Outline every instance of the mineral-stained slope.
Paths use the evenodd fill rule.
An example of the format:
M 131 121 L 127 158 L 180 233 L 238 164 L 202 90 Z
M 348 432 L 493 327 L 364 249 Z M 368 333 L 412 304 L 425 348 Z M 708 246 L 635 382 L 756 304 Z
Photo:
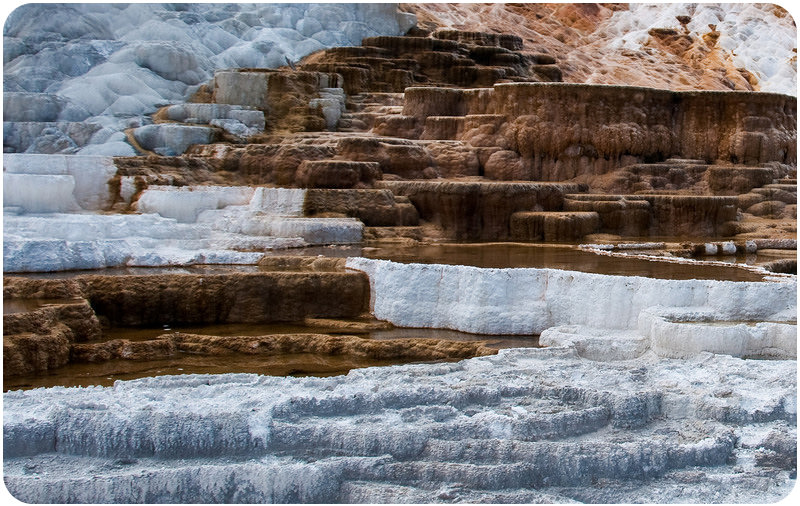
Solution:
M 123 130 L 149 122 L 147 117 L 162 105 L 185 101 L 219 69 L 247 67 L 275 68 L 297 60 L 311 52 L 333 46 L 359 44 L 364 37 L 402 34 L 413 25 L 413 15 L 398 12 L 395 5 L 385 4 L 155 4 L 24 4 L 9 14 L 4 26 L 4 152 L 129 155 L 135 153 Z
M 27 502 L 325 502 L 562 502 L 574 500 L 592 502 L 771 502 L 784 497 L 793 485 L 787 474 L 795 465 L 795 364 L 791 361 L 750 361 L 708 353 L 691 360 L 658 359 L 650 355 L 633 361 L 602 363 L 580 360 L 569 349 L 515 350 L 453 364 L 419 365 L 364 369 L 334 378 L 273 378 L 250 375 L 162 377 L 117 383 L 113 388 L 44 389 L 6 393 L 4 399 L 4 482 L 14 497 Z
M 485 31 L 514 33 L 522 38 L 529 50 L 548 53 L 564 64 L 560 65 L 564 82 L 580 83 L 634 85 L 677 90 L 759 90 L 796 95 L 796 27 L 791 15 L 779 5 L 750 3 L 728 4 L 661 3 L 657 4 L 504 4 L 445 4 L 404 4 L 405 9 L 416 14 L 419 26 L 471 30 L 478 26 Z

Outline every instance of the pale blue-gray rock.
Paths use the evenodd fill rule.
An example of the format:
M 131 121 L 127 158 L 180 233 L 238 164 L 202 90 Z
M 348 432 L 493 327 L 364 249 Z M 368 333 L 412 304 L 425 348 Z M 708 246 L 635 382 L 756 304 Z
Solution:
M 403 35 L 415 22 L 414 15 L 399 12 L 394 4 L 29 4 L 19 7 L 9 15 L 4 26 L 4 90 L 6 94 L 23 92 L 47 94 L 48 98 L 26 98 L 25 104 L 13 105 L 20 97 L 5 98 L 8 122 L 47 121 L 90 122 L 120 131 L 126 128 L 121 121 L 107 121 L 101 118 L 144 118 L 162 106 L 184 102 L 219 69 L 239 67 L 277 67 L 332 45 L 359 45 L 365 35 Z M 91 148 L 79 139 L 63 137 L 53 132 L 41 139 L 29 138 L 36 128 L 24 127 L 26 135 L 20 135 L 20 128 L 11 125 L 15 133 L 4 135 L 4 152 L 71 153 L 80 150 L 120 152 L 118 148 Z M 69 137 L 68 129 L 59 127 L 59 131 Z M 90 140 L 90 144 L 101 143 L 99 138 Z

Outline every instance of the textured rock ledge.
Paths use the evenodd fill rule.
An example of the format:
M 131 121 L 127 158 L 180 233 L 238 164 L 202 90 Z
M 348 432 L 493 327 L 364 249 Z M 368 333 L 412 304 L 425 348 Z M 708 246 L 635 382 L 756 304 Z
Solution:
M 497 355 L 454 363 L 362 369 L 333 378 L 280 378 L 238 374 L 161 377 L 118 383 L 108 388 L 57 388 L 10 392 L 4 395 L 4 482 L 14 497 L 27 502 L 450 502 L 538 502 L 547 501 L 630 502 L 644 498 L 682 502 L 770 502 L 786 496 L 794 485 L 796 404 L 795 363 L 791 361 L 752 361 L 706 354 L 690 360 L 659 359 L 650 354 L 629 362 L 599 363 L 579 359 L 571 349 L 505 349 Z

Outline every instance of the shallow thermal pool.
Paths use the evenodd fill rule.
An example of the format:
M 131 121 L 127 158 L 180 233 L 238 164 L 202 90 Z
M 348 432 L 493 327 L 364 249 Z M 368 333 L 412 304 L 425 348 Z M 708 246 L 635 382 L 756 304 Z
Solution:
M 498 243 L 448 243 L 370 247 L 340 245 L 274 250 L 265 254 L 277 256 L 361 257 L 390 260 L 403 263 L 414 263 L 464 265 L 486 268 L 548 268 L 601 274 L 650 277 L 662 279 L 713 279 L 733 281 L 760 281 L 764 278 L 763 274 L 746 268 L 756 259 L 757 255 L 721 257 L 716 262 L 671 261 L 639 258 L 631 255 L 614 255 L 600 254 L 570 245 L 496 242 Z M 93 274 L 107 275 L 193 273 L 255 272 L 261 269 L 253 265 L 199 265 L 184 267 L 147 267 L 113 268 L 85 271 L 71 271 L 23 274 L 28 277 L 45 278 L 67 278 L 79 275 Z
M 667 279 L 715 279 L 733 281 L 761 281 L 765 276 L 734 263 L 729 265 L 689 262 L 670 262 L 615 255 L 601 255 L 572 246 L 516 243 L 480 243 L 464 244 L 442 243 L 426 245 L 403 245 L 365 248 L 350 246 L 320 247 L 274 251 L 275 255 L 290 255 L 342 257 L 357 256 L 407 263 L 432 263 L 496 268 L 537 267 L 616 275 L 639 276 Z M 246 372 L 270 375 L 339 375 L 355 368 L 399 364 L 403 360 L 388 360 L 341 355 L 335 356 L 309 353 L 289 354 L 274 356 L 231 354 L 219 356 L 205 356 L 180 353 L 172 357 L 156 360 L 112 360 L 100 363 L 71 364 L 40 374 L 4 379 L 4 390 L 59 385 L 69 386 L 110 385 L 116 380 L 170 374 Z M 307 326 L 299 324 L 236 324 L 195 326 L 170 329 L 164 328 L 141 329 L 137 328 L 105 329 L 103 339 L 149 340 L 174 331 L 195 334 L 221 336 L 251 336 L 290 333 L 356 334 L 366 339 L 432 338 L 453 341 L 484 341 L 491 348 L 505 348 L 538 346 L 538 335 L 516 337 L 475 334 L 451 330 L 395 328 L 388 330 L 349 330 Z M 28 274 L 32 277 L 70 277 L 81 274 L 143 274 L 253 272 L 261 269 L 256 266 L 228 266 L 221 265 L 159 268 L 126 268 L 89 271 Z M 4 301 L 4 312 L 28 311 L 35 308 L 27 306 L 61 301 L 38 300 L 34 301 Z M 730 258 L 744 264 L 744 258 Z

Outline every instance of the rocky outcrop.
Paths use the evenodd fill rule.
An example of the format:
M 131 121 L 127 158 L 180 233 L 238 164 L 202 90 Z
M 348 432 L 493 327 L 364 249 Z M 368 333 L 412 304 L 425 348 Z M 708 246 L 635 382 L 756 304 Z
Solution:
M 98 316 L 105 324 L 131 326 L 160 326 L 170 324 L 297 321 L 307 317 L 353 317 L 363 314 L 368 306 L 368 287 L 366 277 L 361 273 L 342 270 L 340 263 L 324 271 L 293 270 L 289 272 L 269 271 L 254 273 L 162 275 L 158 274 L 106 276 L 100 275 L 84 275 L 69 279 L 45 280 L 32 278 L 8 277 L 4 279 L 5 298 L 31 298 L 45 290 L 85 298 Z
M 683 195 L 611 195 L 573 194 L 565 197 L 564 210 L 571 211 L 596 212 L 600 217 L 601 231 L 615 234 L 637 236 L 657 235 L 666 236 L 722 236 L 731 235 L 732 227 L 731 223 L 736 220 L 737 201 L 735 197 Z
M 382 179 L 383 175 L 377 162 L 361 162 L 337 160 L 317 160 L 313 161 L 303 161 L 298 168 L 296 175 L 297 185 L 306 188 L 369 188 L 374 186 L 376 181 Z
M 307 191 L 304 207 L 305 214 L 309 216 L 326 215 L 334 214 L 357 218 L 369 227 L 404 226 L 416 226 L 419 222 L 419 214 L 416 208 L 407 197 L 394 195 L 391 191 L 384 189 L 323 190 L 318 188 Z
M 586 235 L 598 232 L 600 228 L 600 219 L 597 212 L 515 212 L 510 219 L 510 238 L 516 241 L 534 241 L 559 242 L 578 241 Z
M 133 276 L 86 276 L 84 292 L 95 310 L 111 324 L 127 326 L 200 323 L 294 321 L 309 317 L 343 317 L 360 315 L 366 310 L 368 297 L 366 279 L 360 273 L 344 272 L 314 273 L 290 272 L 268 272 L 257 274 L 161 276 L 157 275 Z
M 174 340 L 158 341 L 101 340 L 102 326 L 160 327 L 184 324 L 297 322 L 309 318 L 354 318 L 368 311 L 369 303 L 368 281 L 362 273 L 344 270 L 344 261 L 279 257 L 263 264 L 264 272 L 249 274 L 106 276 L 87 275 L 68 279 L 43 279 L 11 277 L 4 278 L 4 302 L 19 311 L 4 314 L 4 376 L 13 376 L 51 369 L 76 361 L 97 361 L 118 358 L 162 358 L 184 350 Z M 442 354 L 455 353 L 444 344 L 429 344 L 428 348 L 441 350 Z M 71 299 L 41 299 L 42 294 L 63 296 Z M 451 358 L 465 357 L 478 352 L 475 348 Z

